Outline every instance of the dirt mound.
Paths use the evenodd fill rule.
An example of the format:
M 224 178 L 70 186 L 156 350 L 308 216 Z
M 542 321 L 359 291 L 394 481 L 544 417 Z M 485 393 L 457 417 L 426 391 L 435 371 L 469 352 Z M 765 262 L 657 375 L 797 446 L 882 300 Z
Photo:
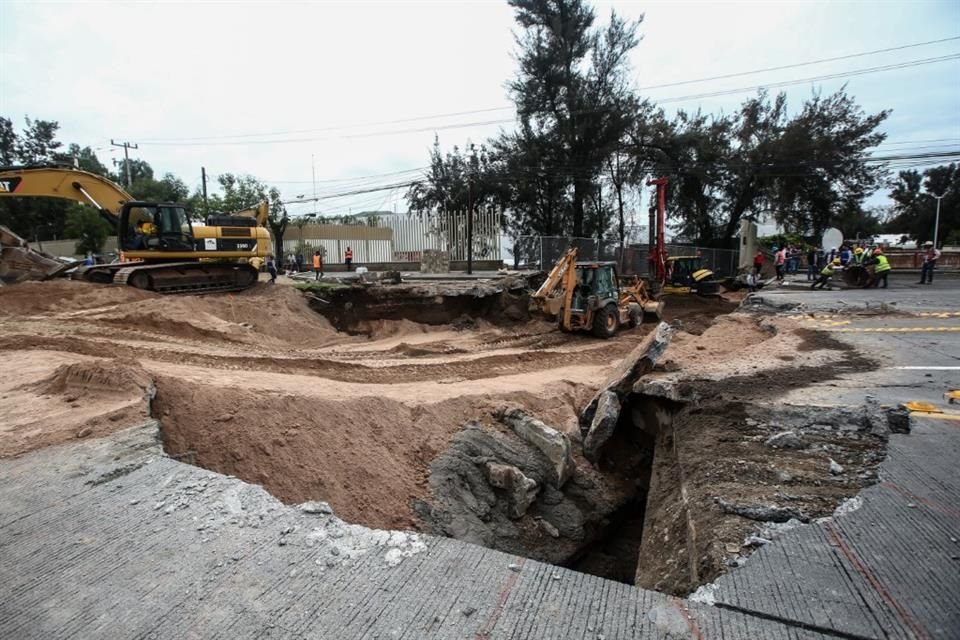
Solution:
M 69 312 L 130 303 L 157 298 L 158 294 L 140 290 L 127 286 L 102 285 L 70 280 L 52 280 L 44 282 L 28 282 L 0 288 L 0 314 L 19 315 L 27 315 L 49 312 Z
M 142 394 L 152 386 L 151 376 L 138 364 L 114 360 L 104 361 L 79 362 L 60 366 L 47 378 L 31 385 L 32 390 L 42 395 L 69 395 L 75 397 L 82 396 L 86 399 L 106 395 L 111 396 L 137 394 Z
M 118 310 L 114 309 L 96 316 L 96 320 L 116 326 L 160 334 L 176 339 L 211 340 L 245 343 L 260 343 L 266 340 L 275 343 L 295 343 L 299 346 L 319 346 L 335 339 L 338 335 L 326 319 L 312 311 L 300 293 L 288 287 L 259 285 L 240 294 L 193 296 L 166 296 L 137 301 Z

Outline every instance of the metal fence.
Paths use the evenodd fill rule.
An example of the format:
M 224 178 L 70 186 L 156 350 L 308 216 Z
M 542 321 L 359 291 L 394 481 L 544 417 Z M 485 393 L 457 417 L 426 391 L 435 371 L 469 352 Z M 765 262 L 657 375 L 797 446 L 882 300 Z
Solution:
M 624 275 L 650 276 L 649 250 L 646 245 L 621 247 L 615 242 L 598 240 L 594 238 L 580 238 L 549 236 L 519 236 L 514 242 L 512 250 L 514 267 L 548 271 L 570 246 L 577 247 L 579 261 L 611 261 L 617 264 L 619 272 Z M 700 255 L 703 266 L 712 270 L 718 275 L 734 275 L 737 271 L 739 252 L 735 250 L 716 249 L 686 245 L 671 245 L 666 246 L 667 256 L 683 256 Z

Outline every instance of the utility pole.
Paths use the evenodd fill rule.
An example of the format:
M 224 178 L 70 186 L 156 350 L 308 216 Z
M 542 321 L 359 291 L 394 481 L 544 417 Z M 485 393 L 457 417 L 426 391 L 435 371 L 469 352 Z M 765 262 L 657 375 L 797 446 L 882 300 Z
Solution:
M 931 194 L 937 201 L 936 213 L 934 231 L 933 238 L 934 248 L 937 248 L 940 211 L 941 200 L 945 197 L 946 193 L 938 196 Z
M 467 262 L 467 274 L 472 276 L 472 258 L 473 254 L 472 250 L 473 228 L 473 220 L 471 198 L 471 182 L 469 172 L 467 178 Z
M 209 213 L 208 209 L 207 188 L 207 176 L 205 171 L 205 167 L 201 167 L 202 181 L 202 191 L 204 207 L 204 216 L 207 216 Z
M 138 149 L 138 145 L 127 142 L 117 143 L 111 138 L 110 145 L 124 148 L 125 160 L 126 186 L 129 189 L 131 185 L 131 176 L 129 154 L 129 149 Z

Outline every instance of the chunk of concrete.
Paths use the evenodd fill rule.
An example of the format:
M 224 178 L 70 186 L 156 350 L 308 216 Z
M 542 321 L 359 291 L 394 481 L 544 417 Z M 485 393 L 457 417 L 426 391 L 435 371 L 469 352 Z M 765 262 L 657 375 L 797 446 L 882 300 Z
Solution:
M 540 421 L 518 408 L 502 408 L 497 413 L 497 418 L 512 429 L 515 434 L 542 452 L 551 463 L 554 469 L 556 486 L 561 488 L 572 475 L 575 469 L 573 461 L 571 444 L 566 435 Z
M 802 513 L 792 508 L 775 505 L 751 504 L 740 504 L 730 503 L 718 497 L 714 499 L 722 512 L 737 515 L 745 518 L 762 522 L 786 522 L 792 519 L 805 523 L 809 522 L 809 517 Z
M 621 403 L 616 393 L 608 390 L 600 394 L 593 420 L 583 442 L 583 454 L 590 461 L 596 463 L 601 448 L 613 434 L 617 424 L 621 410 Z
M 509 508 L 510 516 L 515 519 L 524 516 L 531 504 L 535 501 L 539 491 L 538 483 L 533 479 L 527 477 L 521 470 L 514 466 L 490 462 L 487 462 L 486 467 L 489 482 L 493 486 L 505 490 L 509 497 Z
M 789 449 L 802 449 L 807 446 L 805 441 L 793 431 L 783 431 L 771 436 L 765 441 L 765 445 L 772 448 Z
M 626 395 L 631 391 L 639 378 L 652 370 L 655 365 L 665 352 L 674 332 L 668 324 L 661 322 L 621 363 L 605 381 L 596 395 L 581 413 L 580 418 L 580 430 L 586 436 L 594 420 L 601 397 L 607 392 L 613 392 L 621 403 Z

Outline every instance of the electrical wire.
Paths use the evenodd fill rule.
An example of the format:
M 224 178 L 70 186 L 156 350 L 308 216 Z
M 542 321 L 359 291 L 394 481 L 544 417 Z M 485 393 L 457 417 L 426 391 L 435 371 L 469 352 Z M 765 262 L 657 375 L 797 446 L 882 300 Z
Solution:
M 514 106 L 503 106 L 392 120 L 381 121 L 355 125 L 342 125 L 320 128 L 291 130 L 265 133 L 237 134 L 213 136 L 200 136 L 176 138 L 160 138 L 141 140 L 140 144 L 154 145 L 221 144 L 237 144 L 289 142 L 302 140 L 253 140 L 241 141 L 233 139 L 246 138 L 263 138 L 275 136 L 325 132 L 436 119 L 443 119 L 468 115 L 513 110 Z M 718 76 L 653 85 L 639 88 L 642 91 L 694 84 L 721 79 L 726 79 L 807 66 L 848 59 L 960 40 L 960 36 L 946 38 L 840 56 L 728 74 Z M 466 123 L 437 127 L 438 129 L 487 124 L 499 124 L 514 121 L 512 119 L 489 121 L 482 123 Z M 896 68 L 900 68 L 899 64 L 851 72 L 851 76 Z M 774 83 L 728 91 L 733 93 L 765 87 L 788 86 L 782 83 Z M 679 101 L 696 97 L 685 96 L 665 99 L 667 101 Z M 828 74 L 822 79 L 831 79 L 844 76 L 847 74 Z M 802 83 L 816 80 L 818 76 L 790 82 Z M 908 66 L 925 63 L 922 61 L 913 61 Z M 927 63 L 935 62 L 941 59 L 930 58 Z M 389 135 L 387 134 L 356 134 L 359 135 Z

